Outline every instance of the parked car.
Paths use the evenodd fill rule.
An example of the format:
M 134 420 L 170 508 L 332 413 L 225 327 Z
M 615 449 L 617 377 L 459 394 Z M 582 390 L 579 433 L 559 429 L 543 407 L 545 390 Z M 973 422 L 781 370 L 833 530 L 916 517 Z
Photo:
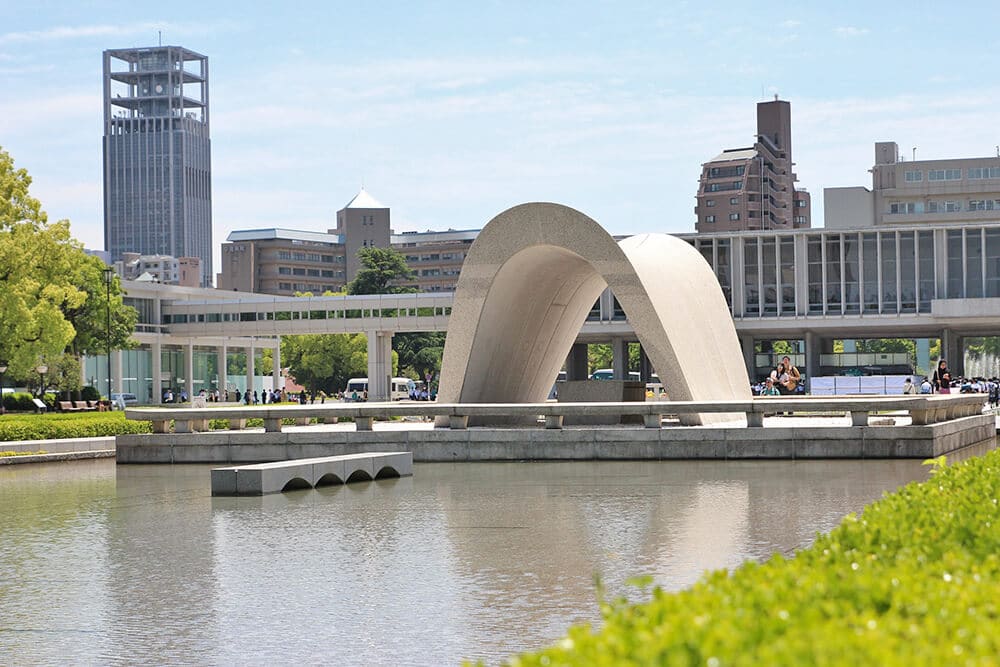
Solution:
M 127 406 L 133 406 L 138 404 L 136 395 L 133 393 L 122 392 L 124 393 L 111 393 L 111 401 L 113 409 L 122 405 Z

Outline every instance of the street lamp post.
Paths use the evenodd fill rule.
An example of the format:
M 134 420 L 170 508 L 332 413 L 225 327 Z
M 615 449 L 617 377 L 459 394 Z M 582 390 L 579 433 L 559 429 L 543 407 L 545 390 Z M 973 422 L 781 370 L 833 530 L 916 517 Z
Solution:
M 4 375 L 8 368 L 7 361 L 0 361 L 0 415 L 5 414 L 5 408 L 3 404 L 3 381 Z
M 110 267 L 103 269 L 103 275 L 106 286 L 106 345 L 107 367 L 107 397 L 110 404 L 112 397 L 111 362 L 111 328 L 110 305 L 110 291 L 114 275 L 114 270 Z
M 39 398 L 44 401 L 45 393 L 45 374 L 47 373 L 48 369 L 47 365 L 43 364 L 39 364 L 36 368 L 36 370 L 40 376 L 40 394 Z

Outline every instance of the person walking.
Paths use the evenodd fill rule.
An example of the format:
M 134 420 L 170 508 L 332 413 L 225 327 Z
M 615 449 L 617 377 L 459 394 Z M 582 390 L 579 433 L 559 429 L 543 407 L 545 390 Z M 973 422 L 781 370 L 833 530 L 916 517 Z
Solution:
M 911 378 L 907 377 L 903 384 L 903 394 L 908 395 L 913 394 L 917 394 L 918 390 L 917 386 L 913 383 Z

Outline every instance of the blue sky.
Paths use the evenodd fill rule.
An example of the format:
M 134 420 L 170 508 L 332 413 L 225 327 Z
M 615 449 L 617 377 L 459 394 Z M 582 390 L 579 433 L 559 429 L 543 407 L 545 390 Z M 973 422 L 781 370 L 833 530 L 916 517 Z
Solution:
M 34 191 L 53 218 L 70 218 L 75 236 L 91 248 L 103 248 L 101 164 L 101 50 L 154 44 L 161 29 L 164 43 L 181 45 L 209 56 L 211 78 L 214 242 L 217 247 L 233 229 L 277 226 L 320 231 L 332 227 L 334 215 L 362 185 L 391 209 L 395 230 L 479 228 L 500 211 L 524 201 L 555 201 L 579 208 L 614 233 L 693 231 L 694 196 L 701 164 L 724 149 L 753 142 L 755 103 L 777 94 L 792 102 L 793 150 L 801 185 L 813 192 L 815 224 L 821 224 L 823 187 L 869 184 L 874 141 L 896 140 L 907 157 L 916 146 L 918 159 L 994 155 L 1000 140 L 997 31 L 1000 3 L 469 2 L 387 3 L 331 2 L 239 3 L 3 2 L 0 15 L 0 145 L 34 176 Z

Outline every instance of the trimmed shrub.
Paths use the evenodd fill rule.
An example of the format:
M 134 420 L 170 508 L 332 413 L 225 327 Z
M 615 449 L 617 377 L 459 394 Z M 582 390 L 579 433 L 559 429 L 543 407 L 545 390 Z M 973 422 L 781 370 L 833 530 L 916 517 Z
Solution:
M 623 599 L 600 602 L 604 625 L 596 634 L 588 625 L 574 626 L 556 646 L 512 659 L 511 665 L 746 665 L 835 664 L 906 665 L 995 664 L 1000 648 L 1000 453 L 996 451 L 947 468 L 937 459 L 933 476 L 928 482 L 910 484 L 868 506 L 860 516 L 848 515 L 838 527 L 789 559 L 776 555 L 764 564 L 748 563 L 731 573 L 724 570 L 710 573 L 688 590 L 673 594 L 654 589 L 649 603 L 632 604 Z
M 97 388 L 87 385 L 89 386 L 85 386 L 81 389 L 80 396 L 81 400 L 97 401 L 101 399 L 101 394 Z
M 4 407 L 7 411 L 18 412 L 35 412 L 35 407 L 32 401 L 32 394 L 25 392 L 18 392 L 14 393 L 9 393 L 4 395 L 3 400 Z
M 90 413 L 40 414 L 34 415 L 6 415 L 0 418 L 0 441 L 32 440 L 112 436 L 122 434 L 151 433 L 152 429 L 151 423 L 146 421 L 126 420 L 123 413 L 118 412 Z

